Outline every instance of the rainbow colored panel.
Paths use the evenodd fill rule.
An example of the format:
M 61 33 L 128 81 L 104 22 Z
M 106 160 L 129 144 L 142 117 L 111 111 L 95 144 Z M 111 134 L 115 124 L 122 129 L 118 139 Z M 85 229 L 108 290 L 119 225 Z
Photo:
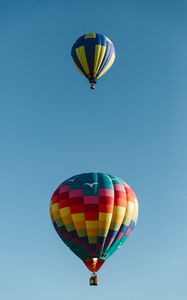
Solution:
M 60 184 L 52 196 L 50 204 L 50 213 L 53 224 L 59 236 L 70 249 L 85 262 L 89 262 L 96 257 L 100 263 L 104 261 L 109 257 L 124 243 L 136 224 L 138 216 L 138 202 L 134 191 L 120 178 L 106 174 L 100 173 L 86 173 L 71 177 Z

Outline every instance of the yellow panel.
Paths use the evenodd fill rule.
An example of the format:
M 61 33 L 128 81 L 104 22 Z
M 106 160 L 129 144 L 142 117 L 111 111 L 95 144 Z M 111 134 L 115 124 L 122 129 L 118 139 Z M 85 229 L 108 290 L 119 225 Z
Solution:
M 106 66 L 103 70 L 99 75 L 97 78 L 98 79 L 105 73 L 106 73 L 113 63 L 115 59 L 115 54 L 113 53 L 110 60 Z
M 99 220 L 108 221 L 110 222 L 112 217 L 112 213 L 101 213 L 100 211 L 99 216 Z
M 60 214 L 62 218 L 65 216 L 72 214 L 70 212 L 70 208 L 69 207 L 65 207 L 60 209 Z
M 136 224 L 137 223 L 138 215 L 139 207 L 138 206 L 138 202 L 137 198 L 135 198 L 134 203 L 134 211 L 133 220 L 135 223 Z
M 129 226 L 129 225 L 133 218 L 134 214 L 134 206 L 135 208 L 134 202 L 128 201 L 127 200 L 126 212 L 123 223 L 124 224 L 127 226 Z
M 51 213 L 51 217 L 53 224 L 55 221 L 53 215 Z
M 81 222 L 75 222 L 74 225 L 76 229 L 76 230 L 85 229 L 85 222 L 83 221 L 79 221 Z
M 88 237 L 91 236 L 97 236 L 98 232 L 97 228 L 92 229 L 94 228 L 87 228 L 87 233 Z
M 123 216 L 125 215 L 125 212 L 126 208 L 119 206 L 114 206 L 114 208 L 113 213 L 118 215 Z
M 112 42 L 109 38 L 105 36 L 106 41 L 107 41 L 112 44 Z
M 110 221 L 103 221 L 99 220 L 99 226 L 97 227 L 102 228 L 104 229 L 105 227 L 106 229 L 109 228 L 110 224 Z
M 89 228 L 97 228 L 98 226 L 98 221 L 86 221 L 86 226 L 87 230 Z
M 50 214 L 52 218 L 52 204 L 50 202 Z
M 90 244 L 96 244 L 97 242 L 97 237 L 88 237 L 88 240 Z
M 100 67 L 104 57 L 106 51 L 106 47 L 105 46 L 97 45 L 95 47 L 95 51 L 94 66 L 94 76 L 95 78 Z
M 71 215 L 74 222 L 78 222 L 86 220 L 85 219 L 85 214 L 83 213 L 75 213 L 77 214 L 73 214 Z
M 62 217 L 62 220 L 65 225 L 71 223 L 72 223 L 72 219 L 70 215 Z
M 52 211 L 53 213 L 59 210 L 59 208 L 58 203 L 56 203 L 52 205 Z
M 77 56 L 85 72 L 88 77 L 90 76 L 90 72 L 89 69 L 86 55 L 85 48 L 86 47 L 82 46 L 78 48 L 77 47 L 76 52 Z
M 112 213 L 99 213 L 99 217 L 98 232 L 99 236 L 106 236 L 108 232 L 110 225 L 112 217 Z
M 90 38 L 96 38 L 96 34 L 94 33 L 88 33 L 90 34 L 86 34 L 84 37 L 85 39 Z
M 118 223 L 114 222 L 111 222 L 110 229 L 117 231 L 120 229 L 122 222 Z
M 125 216 L 121 215 L 114 214 L 112 218 L 112 221 L 110 222 L 113 222 L 117 223 L 122 224 L 124 217 Z
M 55 211 L 54 213 L 53 211 L 53 216 L 55 220 L 56 221 L 60 219 L 61 219 L 61 217 L 59 211 Z

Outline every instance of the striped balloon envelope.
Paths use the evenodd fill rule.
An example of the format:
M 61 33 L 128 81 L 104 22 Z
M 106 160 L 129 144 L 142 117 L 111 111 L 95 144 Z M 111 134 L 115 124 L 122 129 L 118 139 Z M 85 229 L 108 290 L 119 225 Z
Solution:
M 104 75 L 112 65 L 115 59 L 115 50 L 113 44 L 110 39 L 105 36 L 101 34 L 95 33 L 90 33 L 82 36 L 76 41 L 72 48 L 71 54 L 75 65 L 78 69 L 89 81 L 91 85 L 91 89 L 94 89 L 97 79 Z
M 114 252 L 123 245 L 133 229 L 137 221 L 138 215 L 138 202 L 134 191 L 120 178 L 106 174 L 100 173 L 86 173 L 71 177 L 60 184 L 52 196 L 50 204 L 50 213 L 53 224 L 56 231 L 62 240 L 85 264 L 90 271 L 95 273 Z

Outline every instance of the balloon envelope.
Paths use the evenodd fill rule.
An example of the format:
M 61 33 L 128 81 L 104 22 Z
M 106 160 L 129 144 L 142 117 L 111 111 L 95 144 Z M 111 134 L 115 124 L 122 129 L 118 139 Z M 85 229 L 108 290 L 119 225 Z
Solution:
M 97 79 L 98 79 L 106 73 L 113 63 L 115 59 L 115 50 L 113 44 L 110 39 L 105 36 L 101 34 L 95 33 L 90 33 L 82 36 L 76 41 L 72 48 L 71 54 L 75 65 L 84 76 L 90 80 L 91 86 L 95 84 Z
M 93 272 L 97 271 L 108 258 L 124 243 L 136 224 L 138 216 L 138 204 L 136 196 L 132 189 L 120 178 L 106 174 L 100 173 L 86 173 L 71 177 L 60 184 L 52 196 L 50 204 L 50 213 L 53 224 L 58 234 L 63 241 L 85 264 L 89 270 Z

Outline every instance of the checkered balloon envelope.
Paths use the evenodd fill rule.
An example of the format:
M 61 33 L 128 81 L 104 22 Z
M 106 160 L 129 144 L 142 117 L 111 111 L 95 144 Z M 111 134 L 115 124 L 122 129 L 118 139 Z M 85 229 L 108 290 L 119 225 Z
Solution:
M 50 213 L 53 224 L 56 231 L 62 240 L 84 263 L 89 270 L 95 274 L 100 268 L 106 260 L 124 244 L 136 224 L 138 216 L 138 202 L 135 194 L 131 187 L 121 179 L 115 176 L 102 173 L 84 173 L 70 178 L 61 183 L 55 191 L 52 196 L 50 204 Z

